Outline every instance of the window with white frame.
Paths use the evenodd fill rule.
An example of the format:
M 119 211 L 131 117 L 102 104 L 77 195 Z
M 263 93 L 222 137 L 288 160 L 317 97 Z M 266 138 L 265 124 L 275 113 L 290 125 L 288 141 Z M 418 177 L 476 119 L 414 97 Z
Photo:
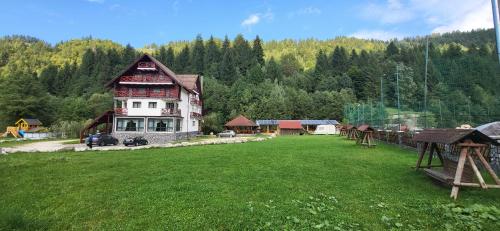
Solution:
M 116 131 L 122 131 L 139 132 L 143 132 L 144 130 L 144 119 L 142 118 L 117 118 L 116 123 Z
M 157 108 L 157 102 L 149 102 L 148 104 L 148 108 Z
M 192 126 L 195 127 L 196 125 L 196 121 L 194 119 L 192 122 Z
M 148 121 L 148 132 L 173 132 L 174 127 L 173 120 L 172 118 L 149 118 Z
M 133 102 L 132 105 L 133 108 L 141 108 L 141 102 Z

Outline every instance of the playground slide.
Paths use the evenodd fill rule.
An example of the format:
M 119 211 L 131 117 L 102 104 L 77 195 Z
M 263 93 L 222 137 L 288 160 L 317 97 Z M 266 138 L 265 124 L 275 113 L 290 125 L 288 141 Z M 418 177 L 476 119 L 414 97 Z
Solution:
M 7 131 L 4 134 L 4 136 L 7 136 L 9 133 L 16 138 L 21 138 L 23 137 L 19 134 L 18 129 L 17 127 L 7 127 Z

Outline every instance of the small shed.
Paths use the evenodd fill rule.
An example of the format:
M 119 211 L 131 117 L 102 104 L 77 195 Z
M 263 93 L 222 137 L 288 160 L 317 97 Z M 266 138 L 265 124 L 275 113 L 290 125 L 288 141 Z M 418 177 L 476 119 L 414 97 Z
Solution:
M 376 146 L 375 142 L 374 141 L 373 134 L 375 130 L 375 129 L 366 124 L 358 127 L 358 133 L 357 144 L 359 144 L 363 145 L 367 147 L 372 147 Z
M 304 130 L 301 124 L 301 121 L 299 120 L 280 120 L 278 123 L 278 134 L 281 135 L 300 135 L 304 134 Z
M 347 136 L 347 126 L 349 125 L 340 125 L 338 128 L 339 132 L 339 136 Z
M 225 124 L 226 129 L 234 130 L 236 133 L 241 134 L 254 134 L 258 126 L 256 123 L 242 115 L 240 115 Z
M 450 197 L 456 199 L 458 195 L 459 187 L 467 186 L 468 187 L 480 187 L 484 189 L 493 188 L 500 188 L 500 180 L 486 159 L 489 154 L 489 146 L 493 144 L 498 145 L 497 141 L 491 138 L 479 131 L 471 129 L 426 129 L 415 135 L 413 140 L 421 145 L 416 166 L 416 169 L 425 168 L 424 171 L 431 177 L 444 183 L 452 186 L 452 191 Z M 478 164 L 482 165 L 486 171 L 490 174 L 496 184 L 486 184 L 478 168 Z M 429 153 L 427 165 L 422 168 L 421 163 L 428 148 L 429 148 Z M 441 163 L 438 165 L 432 165 L 433 154 L 436 153 Z M 449 157 L 442 154 L 445 149 L 450 151 Z

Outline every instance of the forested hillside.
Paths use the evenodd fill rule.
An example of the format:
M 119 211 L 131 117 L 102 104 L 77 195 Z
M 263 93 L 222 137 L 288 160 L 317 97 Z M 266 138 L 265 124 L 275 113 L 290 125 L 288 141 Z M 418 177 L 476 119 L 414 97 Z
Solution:
M 197 37 L 192 41 L 171 42 L 164 45 L 151 45 L 138 49 L 109 41 L 89 38 L 71 40 L 52 45 L 35 38 L 24 36 L 8 36 L 0 39 L 0 130 L 20 117 L 36 117 L 46 124 L 55 128 L 81 126 L 84 122 L 107 110 L 112 108 L 112 96 L 103 85 L 143 52 L 151 53 L 177 73 L 204 73 L 204 127 L 205 131 L 218 131 L 226 119 L 241 113 L 253 119 L 343 119 L 345 105 L 349 103 L 380 103 L 380 80 L 383 79 L 384 106 L 396 105 L 396 65 L 399 70 L 401 109 L 416 111 L 423 111 L 425 38 L 413 38 L 389 42 L 342 37 L 324 41 L 312 39 L 304 40 L 264 41 L 259 38 L 245 38 L 240 35 L 233 39 L 207 38 Z M 434 121 L 433 126 L 454 126 L 471 121 L 474 125 L 500 119 L 500 71 L 495 52 L 493 30 L 479 30 L 471 32 L 460 32 L 430 36 L 429 63 L 429 110 L 445 119 Z

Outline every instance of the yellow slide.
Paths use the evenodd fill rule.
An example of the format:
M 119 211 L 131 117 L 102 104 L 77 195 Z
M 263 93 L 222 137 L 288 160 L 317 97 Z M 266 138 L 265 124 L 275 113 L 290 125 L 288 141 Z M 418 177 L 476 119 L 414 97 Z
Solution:
M 18 127 L 9 126 L 8 128 L 7 126 L 7 131 L 2 135 L 5 137 L 9 135 L 7 134 L 10 134 L 16 138 L 21 138 L 21 137 L 18 131 Z

